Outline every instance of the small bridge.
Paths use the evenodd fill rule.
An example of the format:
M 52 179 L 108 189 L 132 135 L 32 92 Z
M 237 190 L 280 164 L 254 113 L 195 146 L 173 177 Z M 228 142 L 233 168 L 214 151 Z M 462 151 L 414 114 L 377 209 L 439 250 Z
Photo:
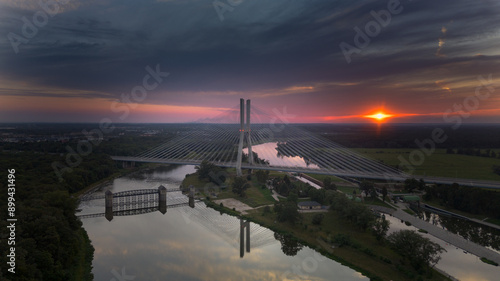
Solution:
M 173 189 L 167 189 L 162 185 L 155 189 L 148 189 L 132 190 L 114 193 L 108 191 L 103 195 L 93 195 L 83 196 L 80 201 L 87 202 L 94 200 L 105 200 L 105 212 L 92 214 L 78 215 L 80 219 L 103 217 L 110 221 L 116 216 L 128 216 L 145 214 L 159 211 L 165 214 L 168 208 L 175 208 L 189 206 L 192 208 L 181 208 L 181 214 L 187 222 L 191 221 L 195 221 L 208 230 L 215 233 L 229 244 L 240 249 L 240 258 L 244 257 L 245 252 L 249 253 L 251 244 L 251 231 L 252 233 L 252 248 L 262 247 L 273 243 L 277 240 L 271 231 L 257 224 L 252 224 L 248 221 L 242 219 L 227 215 L 218 214 L 214 215 L 204 204 L 198 205 L 200 207 L 195 208 L 194 187 L 189 186 L 188 202 L 181 202 L 177 201 L 167 204 L 166 192 L 179 192 L 183 190 L 177 188 Z
M 163 214 L 167 213 L 167 208 L 187 206 L 194 208 L 195 204 L 194 195 L 195 191 L 193 186 L 189 186 L 189 191 L 188 202 L 171 204 L 167 206 L 167 192 L 179 192 L 183 190 L 179 189 L 167 189 L 162 185 L 155 189 L 148 189 L 132 190 L 114 193 L 109 190 L 103 195 L 91 195 L 82 197 L 80 202 L 103 199 L 105 200 L 105 212 L 101 213 L 82 215 L 77 216 L 82 219 L 105 216 L 108 221 L 112 220 L 114 216 L 126 216 L 142 214 L 159 211 Z

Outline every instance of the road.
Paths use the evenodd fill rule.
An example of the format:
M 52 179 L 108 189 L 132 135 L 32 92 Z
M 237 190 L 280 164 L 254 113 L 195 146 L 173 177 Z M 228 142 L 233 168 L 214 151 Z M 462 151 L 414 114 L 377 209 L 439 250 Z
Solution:
M 469 241 L 458 235 L 452 233 L 435 225 L 422 220 L 409 214 L 405 212 L 401 209 L 395 210 L 380 206 L 370 206 L 371 208 L 380 212 L 390 214 L 395 217 L 401 220 L 410 222 L 413 226 L 417 228 L 426 230 L 430 234 L 440 239 L 479 257 L 484 257 L 497 263 L 500 264 L 500 254 L 494 251 L 488 249 L 480 245 L 473 242 Z

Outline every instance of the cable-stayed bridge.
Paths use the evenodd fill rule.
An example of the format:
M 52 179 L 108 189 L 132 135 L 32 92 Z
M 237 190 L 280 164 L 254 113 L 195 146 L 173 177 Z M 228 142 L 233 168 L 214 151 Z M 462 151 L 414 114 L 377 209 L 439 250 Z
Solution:
M 192 125 L 192 131 L 155 148 L 132 157 L 128 156 L 113 156 L 113 160 L 128 162 L 145 162 L 192 165 L 199 165 L 204 159 L 220 167 L 234 167 L 241 176 L 241 169 L 257 169 L 326 174 L 338 176 L 394 180 L 403 180 L 408 177 L 398 170 L 362 156 L 340 145 L 286 123 L 281 116 L 274 116 L 252 106 L 249 99 L 246 104 L 246 115 L 244 100 L 240 99 L 239 123 L 234 123 L 237 110 L 233 110 L 223 115 L 208 121 L 214 121 L 218 123 L 202 123 Z M 251 119 L 256 119 L 258 123 L 250 126 Z
M 238 175 L 242 175 L 242 169 L 257 169 L 307 173 L 324 174 L 341 177 L 384 180 L 394 182 L 403 181 L 411 177 L 421 178 L 428 183 L 451 184 L 456 182 L 461 185 L 491 188 L 500 188 L 500 182 L 492 181 L 423 176 L 411 176 L 397 169 L 366 157 L 341 145 L 287 123 L 286 114 L 274 109 L 274 114 L 269 114 L 255 106 L 251 106 L 250 100 L 245 101 L 240 98 L 240 106 L 214 118 L 202 120 L 206 123 L 190 124 L 192 130 L 177 137 L 164 144 L 134 156 L 111 156 L 114 160 L 121 161 L 125 164 L 139 162 L 191 165 L 199 165 L 204 159 L 218 166 L 236 168 Z

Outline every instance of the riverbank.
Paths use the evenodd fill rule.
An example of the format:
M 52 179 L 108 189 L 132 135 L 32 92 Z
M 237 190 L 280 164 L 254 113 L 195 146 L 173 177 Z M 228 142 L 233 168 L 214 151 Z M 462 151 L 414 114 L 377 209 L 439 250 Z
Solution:
M 92 193 L 100 189 L 113 183 L 115 179 L 125 176 L 129 176 L 134 174 L 139 173 L 145 170 L 153 168 L 161 164 L 146 164 L 146 165 L 138 167 L 123 169 L 105 178 L 100 180 L 73 194 L 72 195 L 80 199 L 84 195 Z
M 432 268 L 430 275 L 420 275 L 407 264 L 401 263 L 401 257 L 388 246 L 377 241 L 370 231 L 363 231 L 346 221 L 334 212 L 325 213 L 323 221 L 319 224 L 313 224 L 314 213 L 303 213 L 300 221 L 295 224 L 277 222 L 276 214 L 272 212 L 266 212 L 264 208 L 257 208 L 268 204 L 263 204 L 262 200 L 252 200 L 252 194 L 258 194 L 265 190 L 255 185 L 246 190 L 247 197 L 243 198 L 226 190 L 223 195 L 217 197 L 217 201 L 207 200 L 207 206 L 228 214 L 239 216 L 284 235 L 290 235 L 300 243 L 313 249 L 325 256 L 360 272 L 372 280 L 410 280 L 420 278 L 424 280 L 451 280 Z M 238 212 L 236 207 L 231 208 L 219 200 L 229 198 L 244 203 L 253 209 L 245 208 L 244 212 Z M 199 181 L 195 187 L 202 191 L 206 183 Z M 347 239 L 348 243 L 338 244 L 341 238 Z M 255 203 L 258 201 L 262 204 L 251 205 L 246 202 Z M 191 174 L 190 184 L 195 182 Z M 225 182 L 232 182 L 231 176 Z M 189 185 L 187 182 L 183 182 L 183 186 Z M 271 201 L 265 201 L 273 203 L 275 199 Z

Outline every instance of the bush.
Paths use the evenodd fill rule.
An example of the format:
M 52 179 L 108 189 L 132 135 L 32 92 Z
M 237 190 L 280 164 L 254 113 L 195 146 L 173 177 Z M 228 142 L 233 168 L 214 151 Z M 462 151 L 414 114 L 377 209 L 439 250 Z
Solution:
M 315 225 L 319 225 L 321 224 L 324 217 L 324 214 L 319 213 L 319 214 L 314 215 L 312 221 L 313 224 Z
M 339 247 L 352 245 L 351 240 L 349 236 L 345 234 L 340 233 L 335 235 L 333 241 Z
M 480 260 L 485 263 L 496 266 L 498 266 L 498 263 L 495 262 L 488 259 L 484 257 L 481 257 Z
M 362 251 L 369 256 L 374 257 L 372 256 L 376 256 L 375 255 L 372 250 L 368 248 L 364 248 Z

